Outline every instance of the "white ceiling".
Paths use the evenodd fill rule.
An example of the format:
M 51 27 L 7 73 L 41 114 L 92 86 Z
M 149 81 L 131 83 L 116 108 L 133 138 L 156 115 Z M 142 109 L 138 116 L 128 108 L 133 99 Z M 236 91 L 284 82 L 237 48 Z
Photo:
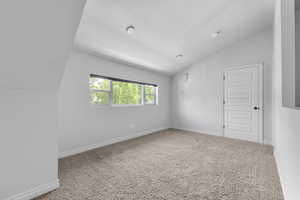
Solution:
M 75 41 L 75 45 L 80 48 L 123 62 L 129 63 L 139 67 L 162 72 L 168 74 L 172 74 L 192 64 L 218 50 L 235 42 L 250 36 L 272 25 L 274 0 L 125 0 L 88 0 L 77 34 Z M 130 35 L 125 30 L 128 25 L 134 25 L 136 29 L 135 33 Z M 221 35 L 214 39 L 210 35 L 217 30 L 222 30 Z M 177 54 L 183 54 L 183 58 L 179 60 L 175 58 Z

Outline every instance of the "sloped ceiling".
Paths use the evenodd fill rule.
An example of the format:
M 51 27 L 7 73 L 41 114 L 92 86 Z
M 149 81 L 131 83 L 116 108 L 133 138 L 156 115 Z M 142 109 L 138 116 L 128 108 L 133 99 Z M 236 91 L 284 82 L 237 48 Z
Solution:
M 0 1 L 0 22 L 1 26 L 0 43 L 0 51 L 1 55 L 0 64 L 0 88 L 9 89 L 29 89 L 54 90 L 58 89 L 59 84 L 62 77 L 69 51 L 72 47 L 74 38 L 82 13 L 85 4 L 85 0 L 27 0 L 25 1 L 11 0 Z
M 78 31 L 75 42 L 76 47 L 110 58 L 123 62 L 132 64 L 138 67 L 154 70 L 168 74 L 173 74 L 187 66 L 191 65 L 204 57 L 237 41 L 252 35 L 272 25 L 274 8 L 274 0 L 180 0 L 110 0 L 88 0 Z M 136 29 L 134 34 L 128 34 L 125 29 L 130 25 L 134 25 Z M 219 30 L 223 31 L 218 38 L 212 38 L 211 34 Z M 176 59 L 177 54 L 183 54 L 183 59 Z

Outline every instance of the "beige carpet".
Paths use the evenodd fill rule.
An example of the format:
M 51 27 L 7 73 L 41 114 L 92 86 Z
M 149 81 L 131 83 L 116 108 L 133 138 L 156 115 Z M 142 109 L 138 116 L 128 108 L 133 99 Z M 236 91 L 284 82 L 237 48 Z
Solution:
M 265 146 L 247 142 L 175 130 L 168 130 L 132 140 L 105 147 L 63 159 L 59 161 L 59 175 L 61 187 L 55 191 L 41 197 L 37 200 L 156 200 L 279 200 L 283 199 L 276 167 L 270 146 Z

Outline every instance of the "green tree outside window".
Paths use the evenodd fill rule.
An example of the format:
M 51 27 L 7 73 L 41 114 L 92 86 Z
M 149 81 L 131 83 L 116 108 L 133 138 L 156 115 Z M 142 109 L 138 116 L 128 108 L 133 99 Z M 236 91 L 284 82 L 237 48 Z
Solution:
M 108 104 L 119 105 L 131 105 L 152 104 L 156 104 L 156 91 L 157 87 L 150 85 L 144 85 L 136 83 L 121 81 L 116 81 L 103 78 L 94 77 L 90 77 L 89 81 L 90 95 L 91 103 L 93 104 L 110 105 Z

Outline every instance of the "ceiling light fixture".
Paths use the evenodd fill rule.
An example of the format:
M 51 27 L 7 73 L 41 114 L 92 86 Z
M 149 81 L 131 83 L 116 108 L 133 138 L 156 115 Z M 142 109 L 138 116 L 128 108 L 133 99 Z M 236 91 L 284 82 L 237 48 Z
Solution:
M 126 30 L 128 34 L 133 34 L 135 31 L 135 27 L 132 25 L 128 26 L 127 25 Z
M 223 31 L 220 30 L 218 31 L 217 31 L 211 34 L 211 37 L 214 38 L 218 37 L 221 33 Z
M 184 56 L 182 54 L 178 54 L 176 57 L 176 59 L 180 59 Z

